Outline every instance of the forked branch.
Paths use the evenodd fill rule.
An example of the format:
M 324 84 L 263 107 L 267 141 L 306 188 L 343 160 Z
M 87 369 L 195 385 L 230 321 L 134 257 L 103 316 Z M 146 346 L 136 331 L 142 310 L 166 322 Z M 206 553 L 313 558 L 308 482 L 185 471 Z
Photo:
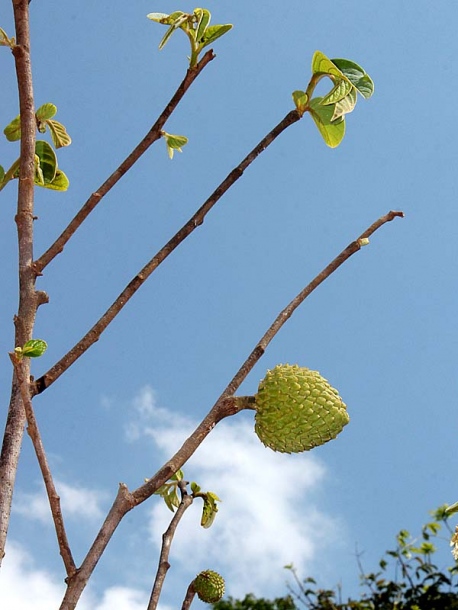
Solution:
M 174 474 L 185 464 L 219 421 L 246 408 L 253 408 L 249 400 L 239 401 L 233 396 L 248 374 L 264 353 L 266 348 L 285 323 L 304 300 L 324 281 L 367 242 L 369 237 L 383 225 L 404 214 L 398 211 L 392 211 L 375 221 L 361 236 L 351 243 L 286 306 L 273 322 L 228 385 L 208 414 L 170 460 L 166 462 L 152 478 L 131 493 L 125 485 L 121 485 L 118 494 L 108 515 L 97 537 L 78 571 L 70 582 L 60 610 L 74 610 L 81 594 L 94 569 L 120 522 L 127 512 L 150 497 Z
M 89 198 L 62 233 L 41 257 L 34 262 L 35 271 L 40 274 L 49 263 L 62 251 L 69 240 L 99 203 L 102 199 L 131 168 L 153 143 L 161 138 L 161 132 L 165 124 L 189 88 L 205 67 L 214 57 L 213 51 L 209 50 L 194 68 L 188 70 L 185 77 L 172 98 L 166 106 L 157 120 L 145 136 L 129 155 L 111 175 Z
M 35 382 L 34 394 L 40 394 L 53 383 L 90 347 L 98 340 L 103 332 L 119 313 L 131 298 L 161 263 L 199 226 L 203 224 L 204 218 L 230 187 L 239 179 L 250 164 L 288 127 L 302 118 L 296 110 L 289 112 L 279 124 L 262 139 L 259 143 L 243 160 L 237 167 L 233 169 L 192 217 L 183 226 L 142 269 L 125 288 L 109 308 L 81 340 L 49 370 Z
M 186 490 L 186 481 L 180 481 L 179 487 L 181 495 L 181 501 L 167 529 L 162 536 L 162 542 L 161 549 L 157 571 L 147 610 L 156 610 L 158 604 L 166 574 L 170 567 L 169 561 L 169 557 L 171 546 L 175 532 L 179 523 L 185 512 L 193 503 L 193 496 L 188 494 Z
M 30 395 L 29 384 L 24 376 L 23 368 L 24 360 L 19 358 L 15 353 L 10 353 L 10 358 L 14 367 L 20 390 L 23 405 L 27 421 L 27 430 L 33 444 L 45 486 L 55 527 L 60 553 L 66 569 L 67 576 L 72 576 L 76 570 L 76 566 L 73 559 L 65 529 L 63 517 L 60 504 L 60 498 L 56 490 L 51 472 L 46 455 L 38 425 L 35 416 Z

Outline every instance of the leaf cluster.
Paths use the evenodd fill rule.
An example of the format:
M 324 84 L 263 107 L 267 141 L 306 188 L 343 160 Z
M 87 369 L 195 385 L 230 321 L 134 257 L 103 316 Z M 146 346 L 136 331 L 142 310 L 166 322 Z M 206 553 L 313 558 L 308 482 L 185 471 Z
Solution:
M 158 23 L 169 26 L 159 45 L 159 49 L 163 48 L 174 32 L 180 29 L 188 36 L 191 48 L 191 55 L 189 58 L 191 68 L 196 66 L 201 51 L 226 33 L 233 27 L 232 24 L 214 25 L 210 25 L 211 18 L 211 14 L 209 10 L 202 8 L 195 8 L 191 14 L 180 11 L 176 11 L 170 14 L 160 13 L 148 13 L 147 18 Z
M 155 495 L 160 495 L 163 499 L 167 507 L 173 512 L 180 506 L 181 500 L 180 496 L 186 495 L 186 487 L 189 483 L 183 479 L 183 471 L 179 470 L 163 485 L 155 492 Z M 220 498 L 213 492 L 209 491 L 205 492 L 201 492 L 201 487 L 195 482 L 190 483 L 192 499 L 201 498 L 203 501 L 203 507 L 201 521 L 201 526 L 206 529 L 212 526 L 218 510 L 217 502 L 221 502 Z
M 312 59 L 312 77 L 306 91 L 296 90 L 292 95 L 296 108 L 301 115 L 308 111 L 311 115 L 326 144 L 333 148 L 339 145 L 345 134 L 345 115 L 353 111 L 356 105 L 358 93 L 366 99 L 370 98 L 374 91 L 373 81 L 361 66 L 347 59 L 330 59 L 320 51 L 316 51 Z M 319 81 L 326 77 L 334 83 L 331 91 L 324 96 L 311 97 Z
M 43 140 L 37 140 L 35 144 L 35 162 L 34 183 L 38 186 L 59 191 L 66 191 L 69 185 L 69 181 L 65 173 L 58 168 L 57 154 L 54 150 L 71 145 L 71 139 L 63 124 L 53 118 L 57 112 L 57 107 L 51 103 L 46 103 L 39 107 L 35 114 L 36 125 L 38 133 L 43 134 L 49 131 L 54 146 Z M 21 120 L 19 114 L 5 128 L 3 132 L 8 142 L 14 142 L 21 139 Z M 18 158 L 6 172 L 0 165 L 0 191 L 4 188 L 9 181 L 19 177 L 20 162 Z

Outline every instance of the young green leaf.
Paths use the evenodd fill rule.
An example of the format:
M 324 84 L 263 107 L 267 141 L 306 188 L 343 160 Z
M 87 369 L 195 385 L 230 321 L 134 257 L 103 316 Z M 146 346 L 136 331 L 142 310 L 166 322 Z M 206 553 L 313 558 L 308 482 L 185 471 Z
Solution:
M 56 175 L 57 169 L 57 157 L 52 147 L 45 141 L 37 140 L 35 146 L 35 153 L 39 160 L 39 167 L 43 176 L 43 182 L 48 184 L 52 183 Z
M 205 31 L 210 22 L 211 16 L 210 12 L 207 9 L 197 8 L 193 11 L 197 18 L 197 26 L 195 34 L 195 39 L 198 44 L 201 40 Z
M 345 121 L 343 117 L 333 121 L 333 116 L 335 108 L 334 105 L 327 105 L 325 106 L 321 104 L 322 97 L 318 97 L 311 100 L 309 105 L 311 115 L 321 134 L 325 142 L 329 147 L 334 148 L 338 146 L 342 140 L 345 134 Z
M 334 87 L 327 95 L 322 98 L 322 104 L 325 105 L 337 103 L 346 97 L 350 93 L 353 88 L 352 84 L 348 81 L 344 79 L 338 79 Z
M 160 23 L 170 24 L 169 28 L 159 44 L 159 51 L 163 48 L 171 36 L 189 17 L 189 15 L 181 11 L 177 11 L 171 14 L 163 21 Z
M 182 147 L 188 143 L 188 138 L 184 136 L 168 134 L 167 132 L 162 132 L 162 134 L 165 139 L 166 144 L 168 153 L 170 159 L 173 159 L 174 151 L 182 152 Z
M 54 120 L 49 119 L 45 121 L 49 128 L 53 142 L 56 148 L 68 146 L 71 144 L 71 139 L 67 132 L 65 127 L 59 122 Z
M 4 180 L 5 176 L 5 171 L 3 167 L 3 166 L 0 165 L 0 182 L 1 184 Z
M 191 482 L 191 490 L 194 495 L 199 493 L 201 491 L 201 487 L 195 482 Z
M 448 517 L 457 512 L 458 512 L 458 502 L 456 502 L 449 506 L 445 508 L 445 515 Z
M 339 118 L 353 111 L 357 101 L 357 95 L 356 88 L 352 87 L 348 95 L 344 98 L 340 100 L 335 104 L 334 111 L 333 115 L 331 120 L 334 121 Z
M 54 104 L 50 103 L 45 103 L 37 109 L 36 113 L 36 117 L 38 121 L 45 121 L 52 118 L 57 112 L 57 108 Z
M 20 115 L 19 115 L 14 119 L 5 127 L 4 132 L 5 137 L 6 136 L 7 140 L 11 142 L 15 141 L 20 140 L 21 136 L 20 119 Z
M 202 49 L 207 46 L 211 44 L 216 40 L 227 32 L 232 29 L 233 25 L 231 24 L 227 24 L 223 25 L 216 25 L 207 27 L 207 28 L 200 42 L 200 48 Z
M 147 18 L 153 21 L 160 23 L 165 23 L 166 21 L 169 17 L 169 15 L 164 13 L 148 13 Z
M 365 72 L 363 68 L 354 62 L 346 59 L 332 59 L 331 61 L 345 76 L 360 93 L 365 99 L 369 99 L 372 95 L 374 91 L 374 84 L 369 75 Z
M 0 29 L 0 46 L 8 46 L 12 49 L 15 44 L 15 40 L 14 37 L 10 38 L 7 35 L 5 31 L 1 28 Z
M 183 478 L 183 472 L 180 468 L 170 479 L 170 481 L 181 481 Z
M 213 523 L 215 518 L 218 511 L 217 501 L 221 501 L 215 493 L 209 492 L 202 495 L 204 501 L 201 522 L 201 526 L 206 529 L 210 527 Z
M 306 110 L 308 102 L 308 96 L 305 92 L 300 90 L 297 90 L 292 93 L 293 100 L 297 110 L 301 116 L 303 115 Z
M 23 356 L 28 357 L 40 357 L 45 352 L 47 348 L 47 344 L 44 340 L 36 339 L 32 339 L 25 343 L 21 350 Z
M 321 51 L 316 51 L 313 56 L 312 61 L 312 74 L 322 74 L 336 77 L 337 79 L 341 80 L 346 78 L 336 65 L 325 55 Z
M 50 189 L 63 192 L 68 190 L 69 184 L 69 180 L 65 173 L 61 169 L 57 169 L 55 176 L 52 182 L 49 183 L 45 182 L 39 186 Z

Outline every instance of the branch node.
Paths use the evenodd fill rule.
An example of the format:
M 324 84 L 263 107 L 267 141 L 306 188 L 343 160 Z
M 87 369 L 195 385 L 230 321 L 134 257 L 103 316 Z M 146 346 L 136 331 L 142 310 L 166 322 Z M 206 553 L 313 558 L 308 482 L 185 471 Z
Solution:
M 44 291 L 39 290 L 41 291 L 36 291 L 37 307 L 44 304 L 48 304 L 49 302 L 49 298 L 48 294 Z

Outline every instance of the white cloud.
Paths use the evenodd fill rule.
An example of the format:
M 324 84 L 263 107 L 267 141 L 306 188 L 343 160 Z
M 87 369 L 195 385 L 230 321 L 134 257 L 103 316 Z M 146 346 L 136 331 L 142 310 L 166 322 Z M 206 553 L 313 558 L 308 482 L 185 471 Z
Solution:
M 60 606 L 65 590 L 64 583 L 47 571 L 37 568 L 31 557 L 19 544 L 9 543 L 7 547 L 0 574 L 0 607 L 12 610 L 57 610 Z M 145 610 L 149 597 L 146 592 L 137 589 L 119 586 L 115 586 L 105 590 L 98 601 L 90 588 L 84 593 L 77 610 Z
M 55 486 L 61 500 L 61 507 L 64 517 L 76 517 L 79 519 L 83 518 L 86 520 L 100 520 L 104 515 L 101 505 L 107 498 L 106 494 L 100 490 L 90 489 L 80 486 L 73 486 L 58 480 L 54 480 Z M 34 493 L 29 493 L 18 491 L 13 508 L 15 512 L 30 519 L 34 519 L 46 524 L 52 524 L 49 502 L 44 487 L 43 483 L 40 482 L 40 489 Z
M 320 549 L 335 544 L 339 522 L 319 508 L 318 500 L 326 474 L 325 466 L 311 454 L 292 456 L 272 452 L 260 443 L 253 431 L 252 413 L 247 412 L 219 424 L 184 468 L 185 476 L 201 485 L 203 490 L 216 492 L 223 500 L 213 526 L 207 530 L 200 527 L 202 503 L 198 498 L 187 512 L 174 538 L 170 560 L 173 568 L 168 574 L 164 590 L 164 601 L 180 601 L 189 582 L 200 571 L 208 568 L 218 570 L 226 579 L 228 594 L 241 597 L 250 592 L 260 596 L 285 595 L 287 574 L 282 569 L 284 565 L 293 562 L 301 574 L 311 573 L 311 562 L 319 558 Z M 19 610 L 52 610 L 59 607 L 64 591 L 61 573 L 58 577 L 41 568 L 19 544 L 9 544 L 0 575 L 0 608 Z M 196 422 L 158 406 L 153 390 L 146 386 L 132 403 L 131 421 L 125 432 L 130 443 L 141 438 L 152 439 L 160 458 L 165 460 L 175 451 L 194 428 Z M 134 586 L 123 586 L 122 575 L 114 574 L 115 586 L 103 588 L 104 583 L 92 581 L 83 596 L 77 610 L 139 610 L 147 605 L 149 592 Z M 65 514 L 84 514 L 86 518 L 101 518 L 103 496 L 97 491 L 57 482 Z M 159 498 L 148 506 L 150 538 L 157 550 L 172 515 Z M 18 495 L 15 508 L 28 517 L 49 521 L 49 510 L 44 493 Z M 147 581 L 138 573 L 140 587 Z
M 59 607 L 65 587 L 63 582 L 59 583 L 57 579 L 53 578 L 49 572 L 36 568 L 31 558 L 23 548 L 10 542 L 6 548 L 6 552 L 0 572 L 0 607 L 17 610 L 51 610 Z
M 319 509 L 314 498 L 320 490 L 326 474 L 324 465 L 310 453 L 293 456 L 273 452 L 262 445 L 253 431 L 253 422 L 243 415 L 218 424 L 184 468 L 185 477 L 196 481 L 204 491 L 213 491 L 223 500 L 214 524 L 208 531 L 199 527 L 201 503 L 198 499 L 186 514 L 173 542 L 171 560 L 189 572 L 190 577 L 200 570 L 208 568 L 220 570 L 226 579 L 229 594 L 240 596 L 250 592 L 263 596 L 284 591 L 286 576 L 282 569 L 285 564 L 294 563 L 300 574 L 305 573 L 321 547 L 333 544 L 337 536 L 338 521 Z M 195 426 L 194 422 L 159 408 L 150 389 L 145 387 L 134 402 L 137 435 L 148 435 L 154 440 L 164 459 L 169 457 Z M 172 515 L 163 503 L 155 503 L 151 511 L 150 529 L 152 541 L 158 545 Z

